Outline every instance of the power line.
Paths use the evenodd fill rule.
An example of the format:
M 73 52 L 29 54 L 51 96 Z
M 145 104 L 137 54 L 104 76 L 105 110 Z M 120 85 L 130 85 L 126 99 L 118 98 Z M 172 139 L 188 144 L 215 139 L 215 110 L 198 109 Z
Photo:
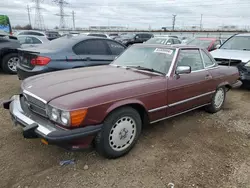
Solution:
M 53 0 L 53 2 L 57 4 L 59 6 L 60 10 L 59 14 L 55 14 L 58 16 L 60 16 L 60 22 L 59 26 L 61 30 L 62 29 L 66 27 L 65 24 L 65 16 L 69 16 L 65 14 L 64 11 L 64 6 L 68 4 L 69 4 L 69 3 L 63 0 Z
M 29 22 L 30 27 L 32 28 L 30 14 L 30 9 L 29 5 L 27 5 L 27 9 Z
M 45 29 L 43 17 L 41 12 L 42 8 L 41 9 L 40 3 L 44 1 L 42 0 L 33 0 L 34 3 L 35 1 L 35 21 L 34 28 L 38 29 L 43 30 Z

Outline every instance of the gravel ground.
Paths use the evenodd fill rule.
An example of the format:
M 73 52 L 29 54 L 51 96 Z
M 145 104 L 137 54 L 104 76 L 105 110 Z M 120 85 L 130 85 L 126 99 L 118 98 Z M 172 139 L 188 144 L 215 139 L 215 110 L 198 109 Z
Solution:
M 92 149 L 80 152 L 68 152 L 55 146 L 46 146 L 41 144 L 39 140 L 26 140 L 20 135 L 20 130 L 12 126 L 8 112 L 0 108 L 0 122 L 1 127 L 0 136 L 0 187 L 37 188 L 63 187 L 67 188 L 86 187 L 138 187 L 167 188 L 169 183 L 173 183 L 175 188 L 189 187 L 220 188 L 250 188 L 250 110 L 249 105 L 250 98 L 249 91 L 241 89 L 237 89 L 229 92 L 227 96 L 227 101 L 222 111 L 212 115 L 205 112 L 201 109 L 151 126 L 144 130 L 135 148 L 127 155 L 121 158 L 114 160 L 108 160 L 101 157 Z M 18 93 L 20 84 L 16 76 L 0 74 L 0 101 L 7 99 L 13 94 Z M 75 159 L 77 163 L 65 166 L 60 166 L 59 161 L 69 159 Z

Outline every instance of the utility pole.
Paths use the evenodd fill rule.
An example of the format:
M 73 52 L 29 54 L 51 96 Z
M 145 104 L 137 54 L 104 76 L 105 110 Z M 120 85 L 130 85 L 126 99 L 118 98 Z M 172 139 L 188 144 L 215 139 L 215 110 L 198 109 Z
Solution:
M 73 24 L 73 30 L 75 30 L 75 13 L 76 12 L 72 11 Z
M 29 22 L 30 27 L 32 28 L 30 14 L 30 9 L 29 5 L 27 5 L 27 9 Z
M 176 16 L 178 15 L 173 15 L 172 21 L 173 19 L 172 27 L 173 32 L 175 28 L 175 26 Z
M 202 22 L 203 14 L 201 14 L 200 23 L 200 30 L 202 30 Z
M 65 16 L 69 16 L 70 15 L 66 15 L 64 12 L 64 7 L 69 4 L 69 3 L 64 0 L 51 0 L 58 5 L 60 10 L 58 15 L 57 13 L 56 15 L 60 17 L 60 29 L 64 29 L 66 27 L 65 24 Z
M 32 0 L 35 4 L 35 21 L 34 28 L 38 29 L 43 30 L 45 29 L 43 17 L 41 11 L 42 9 L 40 5 L 43 0 Z

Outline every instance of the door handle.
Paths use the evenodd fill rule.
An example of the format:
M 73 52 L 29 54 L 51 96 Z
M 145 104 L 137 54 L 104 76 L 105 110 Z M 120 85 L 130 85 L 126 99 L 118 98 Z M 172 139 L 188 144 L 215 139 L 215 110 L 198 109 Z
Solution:
M 205 81 L 206 80 L 212 79 L 212 76 L 210 75 L 206 75 L 205 77 Z

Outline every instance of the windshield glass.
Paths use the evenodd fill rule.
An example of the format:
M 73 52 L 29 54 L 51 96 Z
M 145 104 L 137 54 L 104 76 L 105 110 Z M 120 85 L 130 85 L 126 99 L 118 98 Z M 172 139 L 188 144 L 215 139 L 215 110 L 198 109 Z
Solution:
M 133 46 L 129 48 L 128 48 L 124 53 L 111 63 L 116 65 L 123 66 L 138 66 L 156 70 L 163 73 L 167 74 L 170 66 L 172 62 L 174 54 L 175 54 L 175 49 L 162 48 L 150 47 L 145 47 Z
M 198 38 L 194 39 L 189 42 L 188 41 L 188 45 L 200 46 L 201 47 L 208 48 L 212 41 L 210 40 L 205 40 L 197 39 Z
M 145 43 L 150 44 L 165 44 L 168 39 L 164 38 L 160 38 L 154 37 L 156 38 L 152 38 L 145 42 Z
M 231 38 L 223 44 L 220 48 L 220 49 L 224 49 L 239 50 L 250 50 L 250 36 L 236 36 Z

